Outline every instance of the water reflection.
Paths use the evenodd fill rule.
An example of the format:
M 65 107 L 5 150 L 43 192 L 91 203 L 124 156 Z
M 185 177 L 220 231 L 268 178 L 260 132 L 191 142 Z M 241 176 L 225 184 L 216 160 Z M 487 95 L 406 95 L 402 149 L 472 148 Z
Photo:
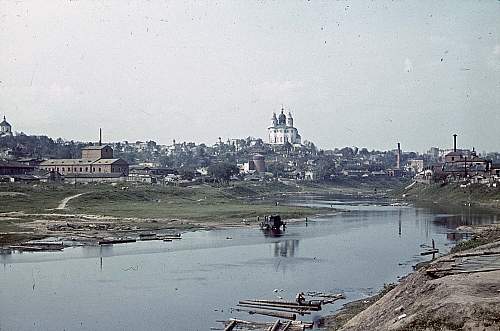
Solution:
M 279 237 L 283 236 L 284 233 L 285 232 L 279 229 L 261 229 L 264 235 L 264 237 L 270 237 L 272 238 Z
M 186 233 L 182 240 L 174 243 L 156 242 L 138 242 L 130 244 L 68 248 L 60 252 L 48 252 L 0 254 L 0 284 L 9 284 L 0 288 L 0 297 L 10 300 L 0 300 L 2 329 L 15 330 L 52 329 L 90 330 L 158 329 L 179 330 L 205 330 L 209 322 L 233 317 L 242 318 L 249 316 L 234 316 L 229 309 L 235 305 L 235 298 L 271 297 L 275 288 L 283 289 L 281 296 L 291 298 L 296 293 L 312 287 L 322 290 L 337 289 L 345 292 L 349 300 L 359 299 L 412 270 L 412 265 L 433 258 L 421 255 L 423 244 L 430 245 L 433 238 L 440 253 L 446 253 L 452 243 L 467 236 L 454 230 L 459 225 L 499 222 L 496 215 L 467 208 L 448 210 L 434 206 L 423 208 L 392 206 L 375 201 L 372 205 L 360 202 L 341 201 L 344 212 L 315 217 L 308 222 L 291 223 L 285 231 L 261 231 L 257 228 L 241 228 Z M 319 199 L 301 203 L 311 206 L 336 203 Z M 197 318 L 186 312 L 196 311 Z M 70 303 L 67 298 L 79 298 Z M 336 309 L 344 302 L 339 302 L 332 310 Z
M 399 209 L 398 220 L 398 234 L 400 238 L 402 234 L 402 222 L 401 215 L 402 211 L 400 210 Z
M 274 243 L 274 257 L 294 257 L 298 248 L 299 244 L 299 240 L 295 239 L 291 240 L 285 240 Z

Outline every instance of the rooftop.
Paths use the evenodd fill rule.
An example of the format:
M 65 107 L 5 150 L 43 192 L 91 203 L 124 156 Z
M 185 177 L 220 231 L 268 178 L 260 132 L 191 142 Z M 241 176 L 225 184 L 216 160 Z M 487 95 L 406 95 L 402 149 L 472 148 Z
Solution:
M 82 148 L 82 150 L 99 150 L 103 149 L 107 147 L 111 147 L 108 145 L 90 145 L 92 146 L 87 146 Z

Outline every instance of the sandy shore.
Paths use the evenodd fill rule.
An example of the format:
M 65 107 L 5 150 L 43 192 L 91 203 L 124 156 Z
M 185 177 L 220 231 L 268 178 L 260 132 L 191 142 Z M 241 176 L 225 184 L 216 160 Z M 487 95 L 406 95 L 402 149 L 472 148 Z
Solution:
M 20 212 L 0 213 L 0 222 L 15 221 L 17 227 L 15 231 L 0 233 L 0 244 L 5 250 L 11 245 L 25 244 L 31 241 L 47 240 L 55 242 L 63 242 L 87 245 L 94 245 L 106 238 L 128 238 L 139 239 L 141 234 L 149 234 L 166 235 L 198 230 L 209 230 L 239 227 L 252 227 L 257 228 L 259 224 L 258 218 L 252 218 L 239 220 L 229 219 L 223 221 L 211 220 L 197 222 L 192 220 L 176 219 L 141 218 L 131 217 L 127 218 L 98 215 L 60 213 L 54 212 L 37 214 Z M 286 219 L 287 223 L 303 222 L 305 217 Z M 323 211 L 321 215 L 338 213 L 332 210 L 327 213 Z

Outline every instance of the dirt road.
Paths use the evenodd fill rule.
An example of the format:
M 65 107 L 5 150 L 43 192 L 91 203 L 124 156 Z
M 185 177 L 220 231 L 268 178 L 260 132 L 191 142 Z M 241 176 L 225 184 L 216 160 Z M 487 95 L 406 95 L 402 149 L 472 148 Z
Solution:
M 66 209 L 67 203 L 71 200 L 79 197 L 87 193 L 81 193 L 76 195 L 75 195 L 64 198 L 60 203 L 57 208 L 54 209 L 58 210 L 62 210 Z

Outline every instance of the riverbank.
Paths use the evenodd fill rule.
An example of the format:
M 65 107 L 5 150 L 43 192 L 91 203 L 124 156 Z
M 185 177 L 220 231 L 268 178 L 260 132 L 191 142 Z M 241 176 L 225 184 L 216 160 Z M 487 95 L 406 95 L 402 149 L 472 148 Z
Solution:
M 486 208 L 490 210 L 500 210 L 500 187 L 488 187 L 482 184 L 469 184 L 465 185 L 458 183 L 436 184 L 429 184 L 415 183 L 415 184 L 393 191 L 393 195 L 399 199 L 418 204 L 436 204 L 470 206 L 482 208 Z
M 163 234 L 192 230 L 239 226 L 258 226 L 258 217 L 271 214 L 279 214 L 286 220 L 290 221 L 316 215 L 335 212 L 330 208 L 319 208 L 292 206 L 286 204 L 287 199 L 294 196 L 312 194 L 327 194 L 331 197 L 340 196 L 380 198 L 386 197 L 388 192 L 400 184 L 397 180 L 386 179 L 381 181 L 357 182 L 346 180 L 334 183 L 321 183 L 288 181 L 272 182 L 239 182 L 229 186 L 195 185 L 186 187 L 138 185 L 123 183 L 116 185 L 103 184 L 77 185 L 62 185 L 40 184 L 35 185 L 17 184 L 0 184 L 0 245 L 4 246 L 22 243 L 31 240 L 50 239 L 92 243 L 107 237 L 137 237 L 143 232 Z
M 143 233 L 156 233 L 161 234 L 200 229 L 237 226 L 254 226 L 258 224 L 258 217 L 271 214 L 279 214 L 286 220 L 301 219 L 315 215 L 334 212 L 331 208 L 316 208 L 291 206 L 281 203 L 288 193 L 299 192 L 299 188 L 276 182 L 272 185 L 239 185 L 219 187 L 200 185 L 189 187 L 129 185 L 81 185 L 77 186 L 63 185 L 54 186 L 48 185 L 4 185 L 0 191 L 2 202 L 0 206 L 0 245 L 18 244 L 26 241 L 53 238 L 58 241 L 96 242 L 107 237 L 137 237 Z
M 406 277 L 396 286 L 373 297 L 357 301 L 347 305 L 334 315 L 325 319 L 325 325 L 330 330 L 359 331 L 366 330 L 498 330 L 500 326 L 500 224 L 471 227 L 462 230 L 474 231 L 473 239 L 458 244 L 448 255 L 441 257 L 422 267 Z

